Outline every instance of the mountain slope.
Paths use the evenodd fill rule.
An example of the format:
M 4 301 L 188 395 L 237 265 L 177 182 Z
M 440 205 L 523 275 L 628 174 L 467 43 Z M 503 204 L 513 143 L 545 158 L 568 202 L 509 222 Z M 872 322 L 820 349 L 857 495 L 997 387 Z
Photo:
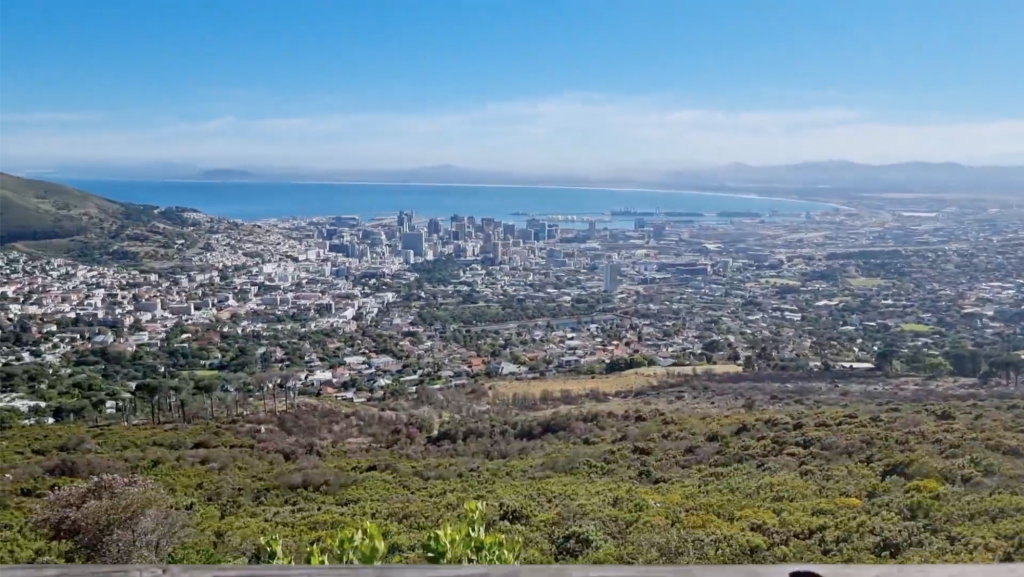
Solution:
M 46 240 L 79 236 L 115 222 L 124 214 L 125 205 L 63 185 L 37 180 L 27 179 L 0 172 L 0 244 L 29 240 Z

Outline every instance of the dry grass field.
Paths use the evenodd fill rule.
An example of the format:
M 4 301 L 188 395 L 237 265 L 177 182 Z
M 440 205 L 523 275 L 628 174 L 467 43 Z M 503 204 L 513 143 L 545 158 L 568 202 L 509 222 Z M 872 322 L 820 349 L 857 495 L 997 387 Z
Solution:
M 552 378 L 524 381 L 491 382 L 492 395 L 507 395 L 527 393 L 537 394 L 545 390 L 557 393 L 563 390 L 569 390 L 575 392 L 583 392 L 596 389 L 605 392 L 616 392 L 654 384 L 668 376 L 681 376 L 694 374 L 695 369 L 698 373 L 742 373 L 742 366 L 728 365 L 720 365 L 653 367 L 635 369 L 610 375 Z

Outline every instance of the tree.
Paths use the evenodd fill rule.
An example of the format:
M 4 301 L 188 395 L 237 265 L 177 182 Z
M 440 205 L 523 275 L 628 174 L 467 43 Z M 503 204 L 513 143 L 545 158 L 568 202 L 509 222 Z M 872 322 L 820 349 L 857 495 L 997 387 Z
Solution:
M 406 395 L 408 390 L 406 385 L 402 384 L 400 380 L 395 380 L 386 385 L 383 390 L 386 399 L 390 400 L 402 398 Z
M 103 475 L 90 479 L 87 483 L 60 487 L 52 491 L 34 516 L 34 523 L 52 539 L 69 543 L 75 555 L 83 562 L 106 564 L 153 564 L 162 562 L 173 547 L 183 540 L 188 530 L 188 520 L 184 515 L 169 508 L 171 498 L 154 482 L 139 476 Z
M 159 424 L 158 400 L 162 391 L 162 385 L 158 381 L 148 380 L 137 383 L 133 392 L 137 396 L 141 396 L 147 400 L 150 404 L 151 412 L 151 420 L 153 424 Z
M 701 346 L 703 352 L 707 352 L 713 354 L 720 352 L 722 348 L 722 341 L 717 338 L 712 338 L 703 342 Z
M 1014 376 L 1015 382 L 1015 388 L 1019 383 L 1019 378 L 1020 374 L 1024 368 L 1024 359 L 1015 354 L 1011 354 L 992 359 L 989 364 L 990 368 L 997 373 L 1004 376 L 1007 386 L 1009 386 L 1011 376 Z
M 190 389 L 188 383 L 181 381 L 171 381 L 168 386 L 169 390 L 174 393 L 174 395 L 178 402 L 180 415 L 183 424 L 188 421 L 186 409 L 185 398 Z
M 949 361 L 953 371 L 957 376 L 969 378 L 977 378 L 984 370 L 984 360 L 981 351 L 973 349 L 959 349 L 952 351 L 949 355 Z
M 254 377 L 255 385 L 260 389 L 262 394 L 265 414 L 268 413 L 266 393 L 268 390 L 271 392 L 274 414 L 278 413 L 277 392 L 278 387 L 282 382 L 287 383 L 287 378 L 284 373 L 277 371 L 262 373 Z
M 106 403 L 108 399 L 104 396 L 96 394 L 89 399 L 90 408 L 95 421 L 98 425 L 100 415 L 105 414 L 106 408 Z
M 219 382 L 213 378 L 206 378 L 196 382 L 193 386 L 193 390 L 202 395 L 204 398 L 209 400 L 210 419 L 215 419 L 213 394 L 219 390 Z
M 264 415 L 268 413 L 266 390 L 266 383 L 263 375 L 257 375 L 252 378 L 253 388 L 259 391 L 261 395 L 264 412 Z
M 24 414 L 18 409 L 7 407 L 0 407 L 0 430 L 6 430 L 19 425 L 24 419 Z
M 949 363 L 943 357 L 929 356 L 924 359 L 923 366 L 926 374 L 936 376 L 944 376 L 950 374 L 953 370 Z
M 877 352 L 876 354 L 874 363 L 879 370 L 887 373 L 892 371 L 895 362 L 898 356 L 898 351 L 889 347 L 885 347 Z
M 743 368 L 745 371 L 752 372 L 756 370 L 756 365 L 753 355 L 745 355 L 743 358 Z

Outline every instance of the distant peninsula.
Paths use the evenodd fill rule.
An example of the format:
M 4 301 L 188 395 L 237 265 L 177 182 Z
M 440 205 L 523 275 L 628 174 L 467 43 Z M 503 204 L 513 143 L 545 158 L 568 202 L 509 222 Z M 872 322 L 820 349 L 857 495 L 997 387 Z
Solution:
M 615 216 L 652 217 L 683 218 L 697 218 L 705 216 L 704 213 L 698 212 L 670 211 L 640 211 L 632 209 L 622 209 L 620 210 L 612 210 L 610 215 Z
M 721 218 L 759 218 L 763 216 L 761 213 L 749 211 L 722 211 L 717 213 L 717 216 Z
M 200 172 L 197 178 L 201 180 L 256 180 L 261 178 L 261 176 L 245 170 L 229 169 L 211 169 Z

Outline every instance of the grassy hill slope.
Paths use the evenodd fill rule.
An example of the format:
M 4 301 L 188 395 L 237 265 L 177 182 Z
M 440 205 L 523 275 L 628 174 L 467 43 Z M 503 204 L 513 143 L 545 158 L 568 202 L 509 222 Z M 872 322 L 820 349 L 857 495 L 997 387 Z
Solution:
M 70 258 L 84 263 L 155 267 L 162 268 L 184 262 L 198 250 L 207 231 L 215 230 L 223 224 L 216 219 L 194 219 L 197 210 L 185 207 L 161 207 L 153 205 L 117 202 L 64 185 L 0 173 L 0 244 L 22 251 L 43 256 Z
M 123 215 L 125 208 L 122 204 L 63 185 L 0 173 L 0 245 L 22 241 L 67 238 L 84 235 L 97 228 L 114 223 Z

